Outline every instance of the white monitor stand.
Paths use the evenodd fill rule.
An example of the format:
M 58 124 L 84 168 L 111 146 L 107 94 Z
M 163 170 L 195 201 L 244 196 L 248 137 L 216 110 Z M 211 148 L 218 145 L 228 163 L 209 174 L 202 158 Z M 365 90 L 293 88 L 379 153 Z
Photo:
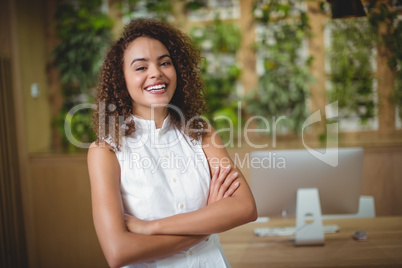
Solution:
M 313 245 L 324 245 L 324 233 L 323 228 L 320 202 L 318 190 L 317 188 L 301 188 L 297 190 L 296 218 L 295 243 L 296 246 Z

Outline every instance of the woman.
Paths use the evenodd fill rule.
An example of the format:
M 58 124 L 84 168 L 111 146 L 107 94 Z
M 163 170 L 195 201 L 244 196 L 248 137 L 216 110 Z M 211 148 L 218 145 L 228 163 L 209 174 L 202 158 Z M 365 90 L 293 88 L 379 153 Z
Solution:
M 96 102 L 98 108 L 94 115 L 94 124 L 98 139 L 90 148 L 88 154 L 88 165 L 90 177 L 94 224 L 101 246 L 109 265 L 115 267 L 138 264 L 139 267 L 229 267 L 216 234 L 256 219 L 256 209 L 254 199 L 242 174 L 234 165 L 215 130 L 199 116 L 204 109 L 203 90 L 199 69 L 200 55 L 186 35 L 169 25 L 150 19 L 136 19 L 126 26 L 122 37 L 109 50 L 102 69 Z

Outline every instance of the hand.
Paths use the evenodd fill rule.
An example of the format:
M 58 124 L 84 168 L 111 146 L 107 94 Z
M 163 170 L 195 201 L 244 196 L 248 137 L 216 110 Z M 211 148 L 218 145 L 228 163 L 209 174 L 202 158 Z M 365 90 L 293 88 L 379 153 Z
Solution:
M 234 183 L 238 176 L 238 171 L 230 175 L 229 174 L 231 170 L 231 166 L 230 165 L 225 168 L 222 168 L 219 166 L 216 167 L 210 183 L 210 188 L 208 201 L 208 205 L 227 197 L 230 197 L 237 190 L 239 186 L 239 182 Z
M 152 234 L 151 227 L 151 221 L 147 221 L 139 219 L 128 214 L 124 214 L 124 218 L 126 226 L 129 231 L 133 233 L 148 235 Z

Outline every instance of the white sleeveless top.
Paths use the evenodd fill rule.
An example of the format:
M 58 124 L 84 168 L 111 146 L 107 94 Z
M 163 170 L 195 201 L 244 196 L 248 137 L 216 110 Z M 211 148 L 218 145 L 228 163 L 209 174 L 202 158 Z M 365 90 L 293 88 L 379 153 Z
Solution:
M 171 216 L 176 214 L 194 211 L 206 207 L 208 198 L 210 181 L 211 177 L 206 157 L 201 146 L 201 141 L 196 141 L 181 133 L 170 121 L 170 115 L 166 118 L 161 129 L 156 129 L 154 121 L 141 119 L 133 116 L 136 131 L 131 135 L 122 139 L 121 151 L 115 151 L 121 170 L 121 194 L 125 212 L 143 220 L 153 220 Z M 126 266 L 131 268 L 138 267 L 231 267 L 225 257 L 217 235 L 213 234 L 188 250 L 177 253 L 169 257 L 147 263 Z

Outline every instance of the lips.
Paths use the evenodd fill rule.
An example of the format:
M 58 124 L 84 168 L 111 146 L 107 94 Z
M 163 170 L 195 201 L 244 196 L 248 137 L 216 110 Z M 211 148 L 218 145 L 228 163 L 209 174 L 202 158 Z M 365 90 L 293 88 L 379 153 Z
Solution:
M 155 84 L 148 86 L 144 88 L 145 90 L 151 93 L 162 93 L 166 92 L 167 84 L 163 83 L 158 83 L 160 84 Z

